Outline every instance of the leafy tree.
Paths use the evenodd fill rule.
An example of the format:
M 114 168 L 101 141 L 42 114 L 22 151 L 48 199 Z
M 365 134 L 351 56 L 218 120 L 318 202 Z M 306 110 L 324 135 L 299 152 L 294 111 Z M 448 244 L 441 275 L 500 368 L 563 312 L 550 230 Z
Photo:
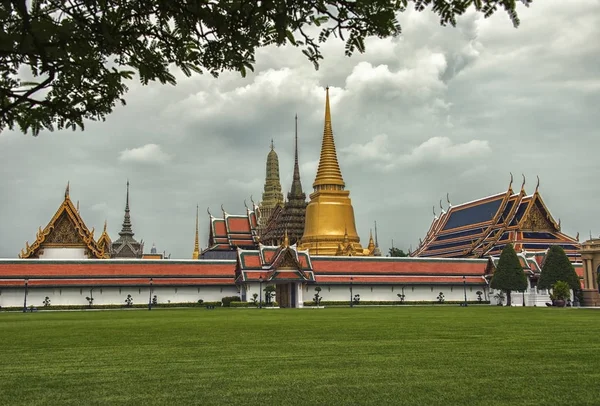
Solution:
M 389 254 L 387 254 L 391 257 L 406 257 L 409 255 L 400 249 L 395 247 L 391 247 L 389 250 Z
M 513 247 L 512 244 L 507 244 L 502 251 L 495 271 L 490 284 L 491 288 L 506 291 L 507 306 L 511 306 L 511 291 L 523 291 L 527 289 L 527 278 L 523 270 L 523 268 Z
M 544 289 L 551 289 L 557 281 L 561 281 L 566 282 L 573 291 L 578 291 L 581 287 L 578 275 L 577 275 L 571 262 L 561 246 L 552 246 L 549 250 L 546 256 L 538 284 L 539 288 Z
M 0 130 L 17 128 L 36 135 L 43 129 L 84 128 L 84 120 L 104 120 L 118 102 L 125 105 L 126 81 L 136 76 L 144 86 L 151 81 L 175 84 L 174 68 L 189 76 L 194 72 L 211 74 L 216 77 L 222 71 L 238 71 L 243 76 L 254 67 L 256 49 L 266 46 L 291 44 L 299 48 L 316 68 L 323 57 L 319 47 L 333 35 L 345 41 L 345 55 L 365 51 L 364 38 L 397 36 L 401 32 L 396 13 L 404 12 L 412 2 L 418 12 L 429 8 L 439 16 L 441 25 L 456 25 L 456 19 L 470 8 L 487 17 L 504 8 L 515 27 L 519 25 L 515 0 L 382 0 L 360 1 L 336 0 L 286 1 L 215 0 L 193 1 L 100 0 L 7 0 L 0 3 L 0 19 L 3 27 L 0 39 Z M 520 0 L 527 5 L 533 0 Z

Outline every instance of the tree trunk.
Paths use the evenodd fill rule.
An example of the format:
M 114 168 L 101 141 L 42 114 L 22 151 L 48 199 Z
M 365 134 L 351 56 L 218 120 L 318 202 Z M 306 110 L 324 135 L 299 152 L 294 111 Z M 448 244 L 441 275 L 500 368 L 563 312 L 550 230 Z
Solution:
M 511 291 L 509 290 L 506 291 L 507 297 L 507 306 L 511 307 Z

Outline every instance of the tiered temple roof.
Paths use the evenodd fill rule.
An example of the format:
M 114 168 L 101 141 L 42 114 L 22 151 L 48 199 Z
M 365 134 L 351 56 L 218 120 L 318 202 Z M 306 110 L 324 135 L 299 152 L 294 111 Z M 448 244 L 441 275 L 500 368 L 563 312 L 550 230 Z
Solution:
M 259 239 L 257 227 L 258 225 L 259 208 L 252 201 L 253 207 L 253 211 L 246 207 L 247 215 L 234 215 L 226 213 L 222 205 L 223 218 L 214 217 L 208 209 L 210 227 L 209 231 L 208 248 L 203 251 L 200 255 L 200 259 L 235 259 L 237 256 L 237 248 L 250 249 L 255 249 L 258 247 Z
M 312 282 L 315 280 L 310 257 L 308 251 L 299 251 L 295 245 L 289 246 L 289 240 L 286 235 L 283 242 L 280 246 L 265 246 L 260 244 L 257 250 L 249 250 L 237 249 L 236 283 L 241 283 L 249 281 L 257 281 L 262 278 L 263 282 L 283 282 L 287 281 L 302 282 Z
M 124 220 L 122 225 L 122 229 L 119 233 L 119 238 L 112 243 L 112 249 L 111 256 L 114 258 L 142 258 L 143 254 L 143 248 L 144 246 L 143 241 L 139 242 L 133 238 L 134 234 L 132 230 L 129 202 L 129 181 L 127 181 L 126 203 L 125 207 Z
M 578 237 L 574 238 L 562 233 L 560 222 L 553 218 L 539 192 L 539 178 L 534 194 L 527 195 L 524 188 L 525 177 L 519 193 L 512 192 L 512 175 L 508 191 L 456 206 L 451 205 L 438 216 L 434 214 L 434 219 L 425 238 L 411 255 L 421 257 L 472 258 L 481 258 L 492 255 L 499 255 L 506 244 L 511 243 L 517 252 L 527 251 L 532 252 L 546 251 L 552 245 L 561 245 L 572 262 L 580 262 L 579 244 Z
M 86 248 L 86 257 L 93 258 L 106 258 L 108 253 L 104 250 L 105 246 L 100 246 L 94 239 L 94 229 L 89 230 L 80 216 L 79 211 L 73 204 L 70 198 L 70 187 L 68 183 L 64 195 L 64 200 L 48 224 L 43 230 L 39 227 L 35 242 L 31 245 L 27 242 L 25 247 L 18 256 L 21 258 L 39 258 L 43 253 L 44 248 Z
M 302 237 L 304 230 L 305 216 L 307 204 L 306 199 L 306 195 L 303 191 L 300 177 L 298 153 L 298 118 L 296 114 L 295 121 L 295 156 L 293 174 L 293 179 L 290 191 L 287 195 L 287 200 L 282 208 L 280 204 L 274 209 L 264 230 L 261 234 L 261 242 L 268 244 L 277 245 L 282 244 L 286 231 L 291 244 L 297 244 Z

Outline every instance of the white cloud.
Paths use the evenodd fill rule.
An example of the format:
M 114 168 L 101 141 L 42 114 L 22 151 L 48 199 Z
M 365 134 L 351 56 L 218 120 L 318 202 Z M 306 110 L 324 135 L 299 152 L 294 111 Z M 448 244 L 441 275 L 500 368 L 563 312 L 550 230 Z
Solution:
M 433 137 L 414 148 L 407 154 L 393 154 L 388 134 L 381 134 L 364 144 L 352 144 L 341 151 L 345 154 L 346 162 L 350 164 L 365 163 L 384 171 L 388 171 L 396 169 L 400 166 L 408 167 L 413 166 L 428 165 L 453 164 L 463 160 L 468 160 L 470 164 L 477 160 L 491 153 L 491 148 L 488 141 L 474 140 L 464 143 L 454 143 L 449 137 Z
M 121 162 L 132 163 L 155 164 L 163 164 L 167 162 L 171 159 L 171 156 L 163 151 L 160 145 L 154 144 L 147 144 L 141 147 L 129 149 L 126 149 L 120 152 L 119 159 Z
M 399 162 L 408 165 L 415 165 L 423 163 L 431 163 L 429 164 L 443 163 L 447 164 L 465 159 L 473 160 L 487 155 L 492 152 L 488 140 L 474 140 L 464 143 L 454 144 L 449 137 L 433 137 L 413 149 L 410 154 L 404 155 L 400 157 Z

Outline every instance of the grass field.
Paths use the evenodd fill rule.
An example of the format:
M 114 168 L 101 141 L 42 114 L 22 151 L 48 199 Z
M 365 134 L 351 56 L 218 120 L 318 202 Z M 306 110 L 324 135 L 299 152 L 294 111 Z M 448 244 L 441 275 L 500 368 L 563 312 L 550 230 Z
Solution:
M 0 313 L 0 404 L 79 405 L 107 404 L 290 405 L 370 404 L 427 405 L 600 405 L 600 311 L 577 309 L 473 307 L 424 307 L 282 310 L 206 309 L 14 313 Z

